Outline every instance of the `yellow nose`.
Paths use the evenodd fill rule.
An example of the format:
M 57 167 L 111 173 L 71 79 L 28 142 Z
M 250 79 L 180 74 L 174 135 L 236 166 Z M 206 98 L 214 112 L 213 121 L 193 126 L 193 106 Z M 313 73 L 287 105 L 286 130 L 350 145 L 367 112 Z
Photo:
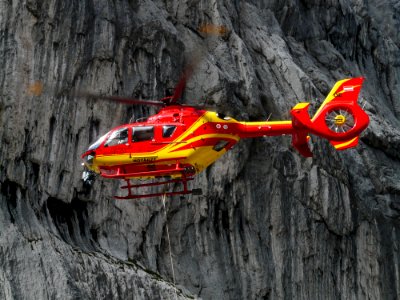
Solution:
M 336 115 L 334 119 L 335 125 L 339 126 L 343 125 L 346 121 L 346 117 L 343 115 Z

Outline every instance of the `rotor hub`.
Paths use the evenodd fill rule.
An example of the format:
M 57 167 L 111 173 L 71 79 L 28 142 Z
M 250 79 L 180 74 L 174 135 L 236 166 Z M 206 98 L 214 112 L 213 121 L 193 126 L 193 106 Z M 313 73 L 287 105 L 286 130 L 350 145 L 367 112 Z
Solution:
M 342 126 L 344 125 L 346 121 L 346 117 L 344 115 L 338 114 L 340 115 L 335 116 L 334 121 L 334 123 L 338 126 Z

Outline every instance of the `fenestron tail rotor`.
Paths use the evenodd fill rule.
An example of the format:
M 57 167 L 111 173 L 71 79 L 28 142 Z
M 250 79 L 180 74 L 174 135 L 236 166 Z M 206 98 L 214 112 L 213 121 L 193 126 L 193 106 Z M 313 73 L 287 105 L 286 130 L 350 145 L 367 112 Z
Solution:
M 351 112 L 345 109 L 334 109 L 327 113 L 325 119 L 326 124 L 330 130 L 336 133 L 344 133 L 349 131 L 354 128 L 355 124 L 354 116 L 353 116 Z

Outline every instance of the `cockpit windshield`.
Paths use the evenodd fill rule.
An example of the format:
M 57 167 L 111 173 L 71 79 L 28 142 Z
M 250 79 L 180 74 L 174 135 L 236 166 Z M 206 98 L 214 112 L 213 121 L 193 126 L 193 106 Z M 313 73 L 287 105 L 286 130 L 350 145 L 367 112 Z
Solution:
M 106 138 L 109 133 L 109 132 L 99 138 L 96 142 L 89 146 L 91 147 L 88 148 L 88 152 L 90 150 L 94 150 L 98 148 L 103 142 L 105 138 Z
M 126 128 L 121 128 L 123 129 L 118 129 L 112 132 L 110 136 L 104 146 L 106 147 L 111 146 L 112 146 L 129 143 L 128 142 L 128 129 Z

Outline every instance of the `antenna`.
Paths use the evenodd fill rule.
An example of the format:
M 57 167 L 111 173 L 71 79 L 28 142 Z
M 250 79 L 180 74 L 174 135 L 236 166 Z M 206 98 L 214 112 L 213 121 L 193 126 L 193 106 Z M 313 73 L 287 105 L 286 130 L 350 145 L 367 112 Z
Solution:
M 365 98 L 363 97 L 361 97 L 361 102 L 360 100 L 362 107 L 363 111 L 367 102 Z

